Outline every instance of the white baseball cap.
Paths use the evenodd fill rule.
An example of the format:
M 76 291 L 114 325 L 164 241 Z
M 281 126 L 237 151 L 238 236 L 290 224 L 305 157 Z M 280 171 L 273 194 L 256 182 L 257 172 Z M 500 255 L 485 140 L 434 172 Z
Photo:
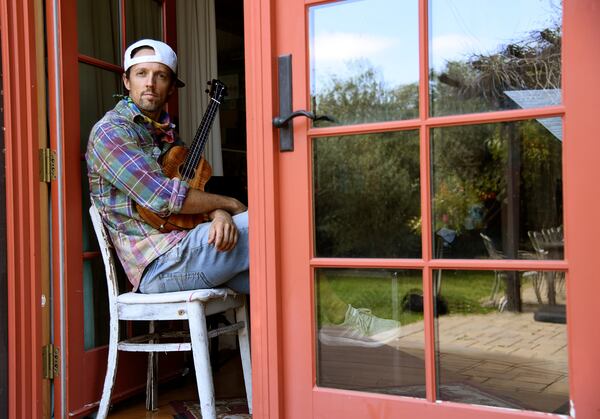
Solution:
M 124 56 L 124 68 L 125 72 L 132 66 L 139 63 L 155 62 L 163 64 L 170 68 L 176 76 L 177 74 L 177 56 L 171 47 L 165 43 L 160 41 L 149 39 L 142 39 L 130 45 L 127 49 Z M 133 58 L 132 55 L 133 51 L 139 48 L 149 48 L 154 51 L 154 55 L 139 55 Z M 186 85 L 183 82 L 177 78 L 176 85 L 178 87 L 182 87 Z

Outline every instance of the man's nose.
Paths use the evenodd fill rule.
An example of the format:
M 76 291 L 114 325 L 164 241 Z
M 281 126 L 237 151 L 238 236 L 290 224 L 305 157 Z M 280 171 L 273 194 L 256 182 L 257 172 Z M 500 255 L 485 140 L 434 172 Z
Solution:
M 146 78 L 145 83 L 145 85 L 149 87 L 154 86 L 156 81 L 156 77 L 153 73 L 149 73 Z

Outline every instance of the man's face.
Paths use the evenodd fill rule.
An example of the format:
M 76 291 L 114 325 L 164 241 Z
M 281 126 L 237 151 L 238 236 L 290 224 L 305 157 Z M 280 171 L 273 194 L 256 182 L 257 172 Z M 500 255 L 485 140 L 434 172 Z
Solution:
M 130 67 L 129 78 L 123 73 L 123 81 L 127 89 L 132 100 L 144 114 L 155 120 L 158 118 L 166 102 L 175 89 L 175 84 L 173 79 L 171 70 L 163 64 L 151 62 L 136 64 Z M 146 48 L 137 52 L 134 56 L 149 55 L 153 55 L 153 50 Z

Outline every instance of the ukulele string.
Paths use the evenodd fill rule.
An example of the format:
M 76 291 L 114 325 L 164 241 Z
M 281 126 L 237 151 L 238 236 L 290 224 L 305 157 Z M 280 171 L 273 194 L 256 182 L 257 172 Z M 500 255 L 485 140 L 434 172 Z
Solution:
M 195 169 L 202 157 L 202 152 L 208 136 L 208 132 L 210 131 L 212 123 L 218 109 L 216 104 L 220 103 L 211 97 L 211 102 L 203 120 L 194 138 L 194 140 L 186 158 L 184 165 L 184 170 L 182 174 L 185 180 L 191 179 Z M 202 141 L 197 141 L 202 137 Z

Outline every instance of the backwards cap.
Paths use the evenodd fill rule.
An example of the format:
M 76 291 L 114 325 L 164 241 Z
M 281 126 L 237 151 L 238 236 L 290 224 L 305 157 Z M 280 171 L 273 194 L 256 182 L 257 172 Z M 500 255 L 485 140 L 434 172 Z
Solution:
M 177 74 L 177 56 L 171 47 L 165 43 L 160 41 L 149 39 L 143 39 L 134 43 L 127 48 L 124 58 L 124 70 L 127 71 L 132 66 L 140 63 L 155 62 L 163 64 L 170 68 L 176 76 Z M 139 48 L 149 48 L 154 51 L 154 55 L 139 55 L 133 58 L 132 55 L 133 51 Z M 176 85 L 178 87 L 182 87 L 186 85 L 183 82 L 177 78 Z

